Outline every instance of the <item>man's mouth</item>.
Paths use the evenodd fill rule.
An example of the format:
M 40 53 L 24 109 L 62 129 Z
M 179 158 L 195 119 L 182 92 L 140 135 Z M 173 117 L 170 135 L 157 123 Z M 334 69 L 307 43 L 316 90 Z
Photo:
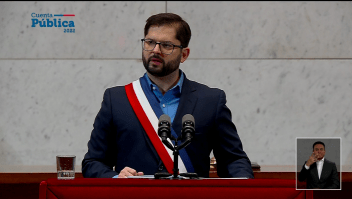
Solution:
M 160 65 L 162 62 L 162 60 L 157 58 L 152 58 L 151 61 L 152 62 L 157 65 Z
M 157 58 L 152 58 L 151 61 L 162 62 L 162 60 Z

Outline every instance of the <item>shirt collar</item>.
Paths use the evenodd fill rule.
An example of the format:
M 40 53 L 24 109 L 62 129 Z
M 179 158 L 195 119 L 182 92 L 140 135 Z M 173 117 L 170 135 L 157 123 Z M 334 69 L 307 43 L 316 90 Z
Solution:
M 318 162 L 319 164 L 324 162 L 324 159 L 326 157 L 322 157 L 324 158 L 318 161 L 317 160 L 317 164 Z
M 182 70 L 180 69 L 179 68 L 180 72 L 180 77 L 178 82 L 175 86 L 170 89 L 171 90 L 176 89 L 174 88 L 179 88 L 179 93 L 181 93 L 183 83 L 184 79 L 184 74 Z M 146 80 L 148 84 L 150 89 L 153 91 L 153 87 L 156 87 L 157 89 L 157 85 L 151 82 L 150 78 L 148 76 L 146 72 L 144 75 L 144 77 Z

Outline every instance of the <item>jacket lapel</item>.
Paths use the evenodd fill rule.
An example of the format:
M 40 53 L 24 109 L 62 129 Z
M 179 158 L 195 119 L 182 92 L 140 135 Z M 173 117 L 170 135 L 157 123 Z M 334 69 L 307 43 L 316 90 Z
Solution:
M 182 88 L 180 99 L 180 101 L 172 126 L 178 136 L 181 134 L 182 126 L 182 117 L 186 114 L 193 114 L 194 109 L 198 98 L 196 95 L 196 89 L 193 85 L 191 81 L 186 78 L 186 75 L 185 77 Z
M 324 181 L 324 180 L 326 176 L 323 174 L 327 174 L 329 169 L 329 165 L 326 159 L 324 161 L 322 170 L 320 180 L 323 181 Z
M 312 171 L 311 171 L 314 178 L 318 180 L 319 181 L 318 171 L 317 168 L 317 164 L 315 163 L 311 165 L 312 167 Z

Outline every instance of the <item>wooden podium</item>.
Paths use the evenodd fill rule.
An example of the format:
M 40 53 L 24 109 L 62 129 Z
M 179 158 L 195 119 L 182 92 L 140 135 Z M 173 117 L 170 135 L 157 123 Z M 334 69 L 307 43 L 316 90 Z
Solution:
M 0 199 L 20 199 L 24 198 L 33 199 L 38 199 L 39 195 L 39 186 L 42 181 L 46 181 L 49 188 L 51 185 L 48 179 L 57 178 L 56 167 L 54 166 L 2 166 L 0 169 Z M 251 165 L 254 172 L 254 180 L 263 180 L 261 181 L 271 183 L 271 180 L 291 180 L 293 183 L 289 189 L 294 189 L 294 184 L 296 178 L 295 165 L 286 165 L 282 166 L 274 165 L 263 165 L 259 166 Z M 321 199 L 334 198 L 349 198 L 352 187 L 352 174 L 351 170 L 352 166 L 347 166 L 342 168 L 343 171 L 341 180 L 342 184 L 342 190 L 340 191 L 325 190 L 321 191 L 313 190 L 313 197 Z M 82 175 L 80 165 L 76 165 L 76 180 L 85 180 Z M 216 171 L 213 167 L 210 170 L 210 178 L 216 177 Z M 242 185 L 246 189 L 245 184 L 240 184 L 236 185 L 232 185 L 238 188 Z M 206 187 L 202 185 L 205 190 L 213 188 Z M 298 184 L 298 188 L 305 187 Z M 230 186 L 229 188 L 234 188 Z
M 40 182 L 39 199 L 58 199 L 97 198 L 101 199 L 116 198 L 149 198 L 156 199 L 160 198 L 181 199 L 189 199 L 200 198 L 204 199 L 225 198 L 245 198 L 249 199 L 260 198 L 280 199 L 284 198 L 301 199 L 313 199 L 313 191 L 299 190 L 295 190 L 295 180 L 281 179 L 219 179 L 217 178 L 172 180 L 174 179 L 121 179 L 83 178 L 79 178 L 72 180 L 60 180 L 54 178 Z

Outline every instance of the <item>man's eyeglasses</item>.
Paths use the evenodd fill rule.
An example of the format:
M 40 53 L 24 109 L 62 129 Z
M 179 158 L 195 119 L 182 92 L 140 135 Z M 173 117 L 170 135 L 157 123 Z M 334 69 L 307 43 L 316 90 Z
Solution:
M 168 42 L 157 42 L 153 40 L 149 39 L 141 39 L 142 43 L 142 46 L 143 50 L 147 51 L 151 51 L 155 48 L 156 44 L 159 44 L 159 47 L 162 54 L 171 55 L 175 47 L 184 48 L 180 45 L 176 45 Z

